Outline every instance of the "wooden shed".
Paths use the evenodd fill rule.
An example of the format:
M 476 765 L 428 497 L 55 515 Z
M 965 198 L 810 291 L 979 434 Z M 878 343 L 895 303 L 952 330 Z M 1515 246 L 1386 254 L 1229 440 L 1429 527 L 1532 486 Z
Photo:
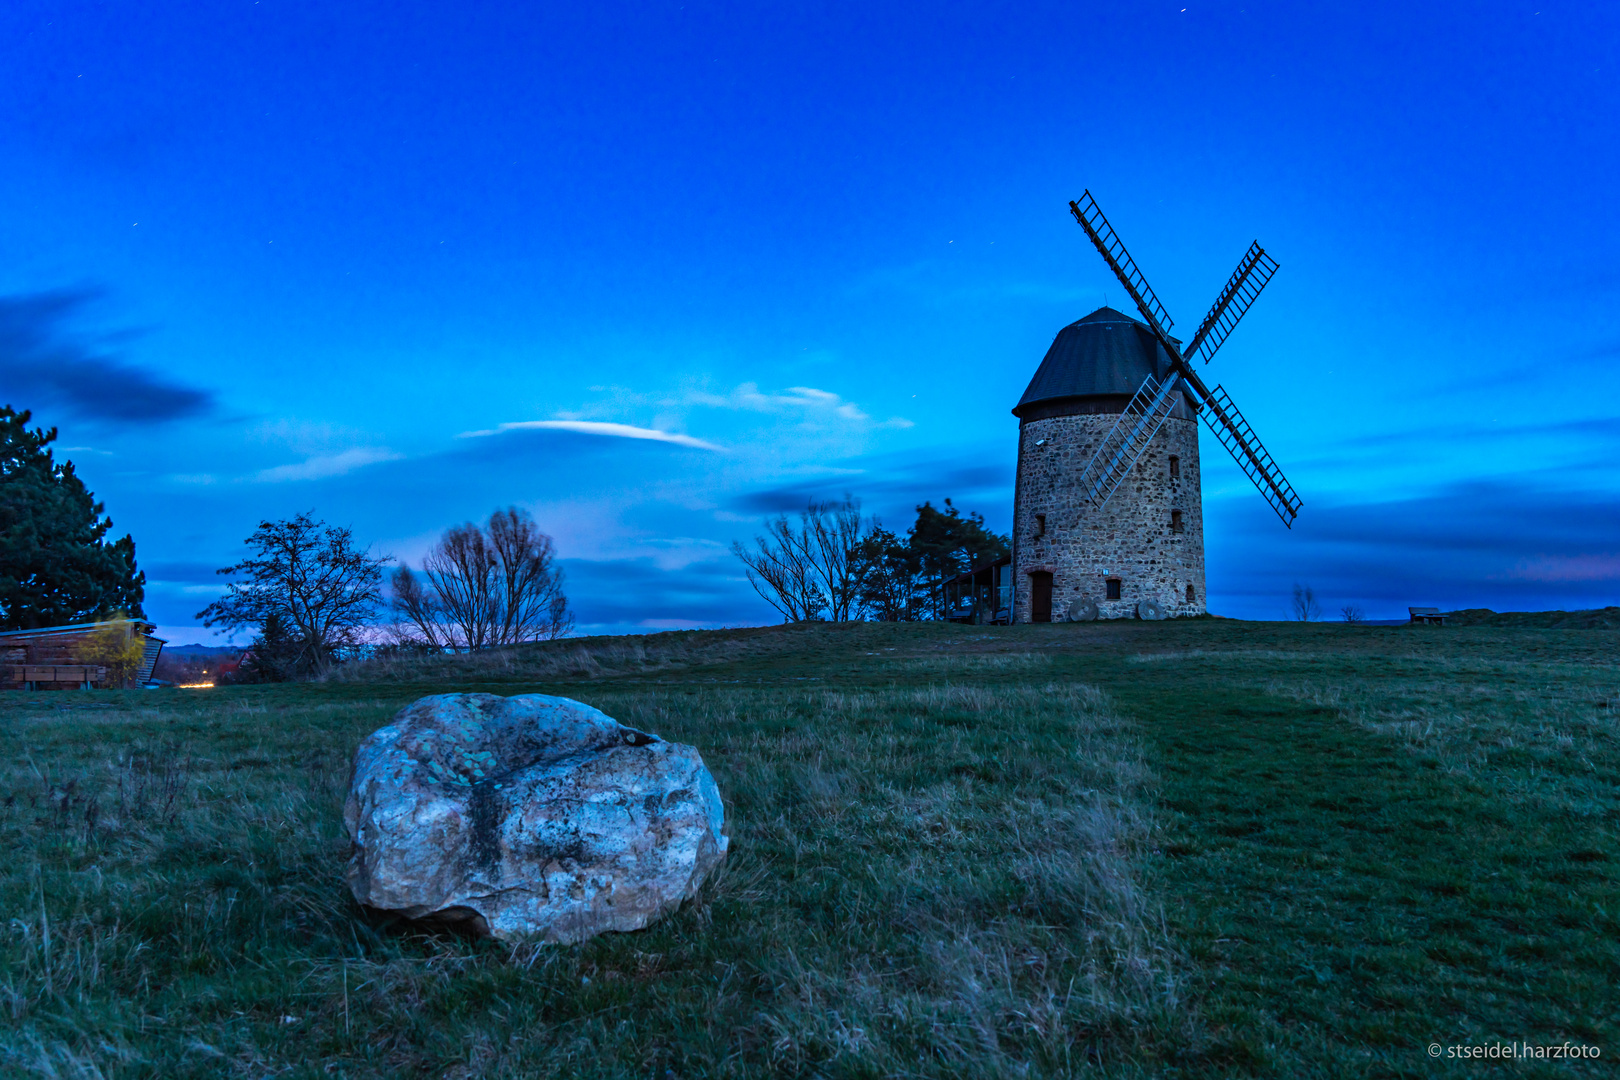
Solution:
M 1008 625 L 1012 618 L 1012 560 L 1009 555 L 958 574 L 944 582 L 946 620 L 957 622 L 992 625 Z
M 141 620 L 122 619 L 0 633 L 0 689 L 22 689 L 29 690 L 110 688 L 117 679 L 106 666 L 86 659 L 92 634 L 112 628 L 122 634 L 125 641 L 136 640 L 141 647 L 141 660 L 131 680 L 138 686 L 149 681 L 165 640 L 153 636 L 155 625 Z

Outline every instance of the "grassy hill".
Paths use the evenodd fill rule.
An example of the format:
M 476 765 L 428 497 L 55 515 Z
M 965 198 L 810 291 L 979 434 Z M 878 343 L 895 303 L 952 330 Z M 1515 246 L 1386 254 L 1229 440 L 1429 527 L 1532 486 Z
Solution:
M 65 1077 L 1026 1076 L 1464 1076 L 1480 1070 L 1444 1049 L 1505 1040 L 1598 1045 L 1604 1059 L 1513 1063 L 1515 1075 L 1598 1075 L 1620 1051 L 1620 849 L 1614 833 L 1620 786 L 1618 630 L 1490 624 L 1429 628 L 1197 621 L 1012 627 L 825 625 L 571 641 L 481 655 L 358 665 L 321 684 L 196 691 L 11 694 L 0 697 L 0 841 L 11 855 L 0 883 L 7 916 L 0 1073 Z M 341 800 L 354 745 L 416 696 L 454 690 L 563 693 L 702 751 L 727 801 L 733 854 L 699 899 L 655 927 L 570 948 L 506 946 L 431 933 L 356 908 L 344 887 Z
M 1537 612 L 1496 612 L 1489 609 L 1465 609 L 1448 614 L 1448 619 L 1456 626 L 1479 626 L 1512 627 L 1530 629 L 1591 629 L 1620 630 L 1620 607 L 1612 607 L 1567 612 L 1560 610 Z

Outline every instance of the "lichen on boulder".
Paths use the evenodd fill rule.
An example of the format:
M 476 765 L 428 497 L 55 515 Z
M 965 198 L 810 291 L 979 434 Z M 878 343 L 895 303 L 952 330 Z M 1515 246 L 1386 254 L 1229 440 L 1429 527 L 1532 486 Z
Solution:
M 421 698 L 360 744 L 343 815 L 353 846 L 346 877 L 359 903 L 412 918 L 463 922 L 472 930 L 502 938 L 576 942 L 606 931 L 639 930 L 691 897 L 727 851 L 724 810 L 717 788 L 697 749 L 622 725 L 597 709 L 567 698 L 539 695 L 448 694 Z

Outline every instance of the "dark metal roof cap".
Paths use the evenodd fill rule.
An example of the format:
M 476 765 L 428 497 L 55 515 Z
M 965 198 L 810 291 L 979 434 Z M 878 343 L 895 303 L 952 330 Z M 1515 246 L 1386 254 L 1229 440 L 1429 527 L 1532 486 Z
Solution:
M 1172 361 L 1148 325 L 1106 306 L 1061 329 L 1013 412 L 1019 416 L 1026 407 L 1040 402 L 1101 396 L 1134 395 L 1149 373 L 1162 381 L 1172 371 Z

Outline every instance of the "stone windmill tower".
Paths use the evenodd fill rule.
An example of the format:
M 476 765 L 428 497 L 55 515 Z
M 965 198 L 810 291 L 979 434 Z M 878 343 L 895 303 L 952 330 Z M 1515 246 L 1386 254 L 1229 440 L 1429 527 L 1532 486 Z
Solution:
M 1088 191 L 1069 208 L 1136 304 L 1140 321 L 1106 306 L 1061 330 L 1015 409 L 1020 435 L 1013 533 L 1013 622 L 1203 614 L 1206 607 L 1197 419 L 1202 418 L 1289 527 L 1302 503 L 1222 387 L 1209 390 L 1194 371 L 1194 361 L 1209 362 L 1278 267 L 1256 242 L 1248 251 L 1184 352 L 1168 331 L 1172 322 Z

